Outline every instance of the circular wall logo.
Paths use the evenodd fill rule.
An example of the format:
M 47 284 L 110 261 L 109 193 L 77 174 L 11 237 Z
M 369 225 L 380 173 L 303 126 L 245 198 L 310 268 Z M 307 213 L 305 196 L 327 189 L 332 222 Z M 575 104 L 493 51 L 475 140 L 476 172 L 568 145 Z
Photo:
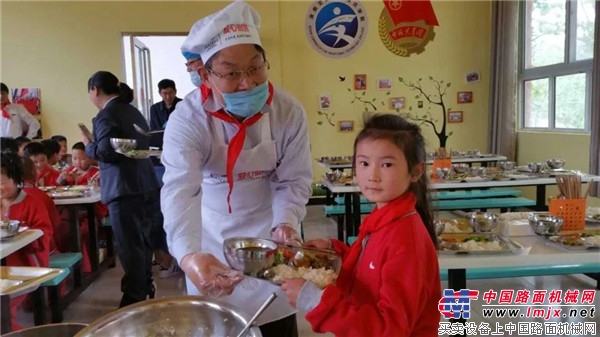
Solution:
M 307 13 L 305 24 L 306 28 L 306 35 L 311 45 L 316 51 L 325 56 L 335 58 L 342 58 L 352 55 L 362 44 L 366 38 L 368 24 L 366 11 L 359 1 L 351 0 L 340 0 L 326 1 L 320 0 L 312 3 Z

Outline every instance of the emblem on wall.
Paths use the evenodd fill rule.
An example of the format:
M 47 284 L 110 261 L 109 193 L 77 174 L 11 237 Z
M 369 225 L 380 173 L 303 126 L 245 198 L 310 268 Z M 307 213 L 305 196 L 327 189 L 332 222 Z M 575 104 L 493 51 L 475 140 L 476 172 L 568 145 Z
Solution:
M 366 38 L 368 26 L 368 23 L 366 11 L 360 2 L 355 0 L 339 0 L 327 1 L 319 0 L 314 2 L 310 5 L 305 22 L 306 36 L 311 46 L 319 53 L 327 57 L 336 58 L 341 58 L 349 56 L 358 50 Z
M 419 54 L 423 52 L 427 44 L 435 37 L 434 26 L 439 26 L 434 10 L 429 0 L 383 0 L 385 6 L 379 18 L 378 27 L 379 35 L 384 46 L 393 53 L 399 56 L 408 57 L 412 54 Z

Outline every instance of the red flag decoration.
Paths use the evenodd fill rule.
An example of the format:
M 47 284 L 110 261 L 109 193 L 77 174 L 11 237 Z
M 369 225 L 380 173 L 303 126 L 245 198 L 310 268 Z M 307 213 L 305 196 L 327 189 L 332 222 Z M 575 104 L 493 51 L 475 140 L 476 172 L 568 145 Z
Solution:
M 434 26 L 440 26 L 430 1 L 428 0 L 383 0 L 385 6 L 394 24 L 397 25 L 401 22 L 412 22 L 422 20 L 424 20 L 427 25 Z

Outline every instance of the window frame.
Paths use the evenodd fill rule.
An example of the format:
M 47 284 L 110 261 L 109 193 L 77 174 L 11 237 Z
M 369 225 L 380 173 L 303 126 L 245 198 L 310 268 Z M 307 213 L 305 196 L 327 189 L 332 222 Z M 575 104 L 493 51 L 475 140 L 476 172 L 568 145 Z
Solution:
M 526 3 L 532 0 L 526 0 L 519 3 L 519 45 L 518 50 L 519 54 L 518 83 L 518 126 L 520 130 L 531 131 L 577 133 L 589 134 L 591 129 L 591 109 L 593 57 L 585 60 L 575 60 L 576 56 L 577 30 L 577 0 L 565 0 L 565 46 L 563 62 L 555 64 L 526 69 L 525 65 L 527 24 Z M 561 128 L 556 128 L 556 78 L 562 76 L 580 74 L 585 73 L 586 78 L 585 89 L 585 100 L 584 125 L 583 129 Z M 548 79 L 548 117 L 549 125 L 545 127 L 525 127 L 525 82 L 541 79 Z

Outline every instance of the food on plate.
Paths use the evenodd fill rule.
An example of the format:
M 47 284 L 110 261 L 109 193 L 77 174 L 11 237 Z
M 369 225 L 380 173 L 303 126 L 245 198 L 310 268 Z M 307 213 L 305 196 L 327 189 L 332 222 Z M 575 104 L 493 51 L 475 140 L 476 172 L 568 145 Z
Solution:
M 312 282 L 322 289 L 328 285 L 334 283 L 338 276 L 335 270 L 323 268 L 301 267 L 297 268 L 291 267 L 285 264 L 280 264 L 268 270 L 270 274 L 271 272 L 273 276 L 271 280 L 276 283 L 281 283 L 286 280 L 296 278 L 302 278 Z
M 600 247 L 600 235 L 584 235 L 582 239 L 590 245 Z
M 458 251 L 504 251 L 508 249 L 505 243 L 502 242 L 495 237 L 491 236 L 479 235 L 481 236 L 442 236 L 440 246 L 443 250 Z
M 468 233 L 472 232 L 472 228 L 468 225 L 468 223 L 466 219 L 438 219 L 445 224 L 444 232 L 447 233 Z
M 273 282 L 279 284 L 286 280 L 296 278 L 302 278 L 311 281 L 323 289 L 326 285 L 334 283 L 337 278 L 341 262 L 340 258 L 333 253 L 322 251 L 315 249 L 311 249 L 284 247 L 279 247 L 276 253 L 275 258 L 274 266 L 266 270 L 264 274 L 265 278 L 269 279 Z

